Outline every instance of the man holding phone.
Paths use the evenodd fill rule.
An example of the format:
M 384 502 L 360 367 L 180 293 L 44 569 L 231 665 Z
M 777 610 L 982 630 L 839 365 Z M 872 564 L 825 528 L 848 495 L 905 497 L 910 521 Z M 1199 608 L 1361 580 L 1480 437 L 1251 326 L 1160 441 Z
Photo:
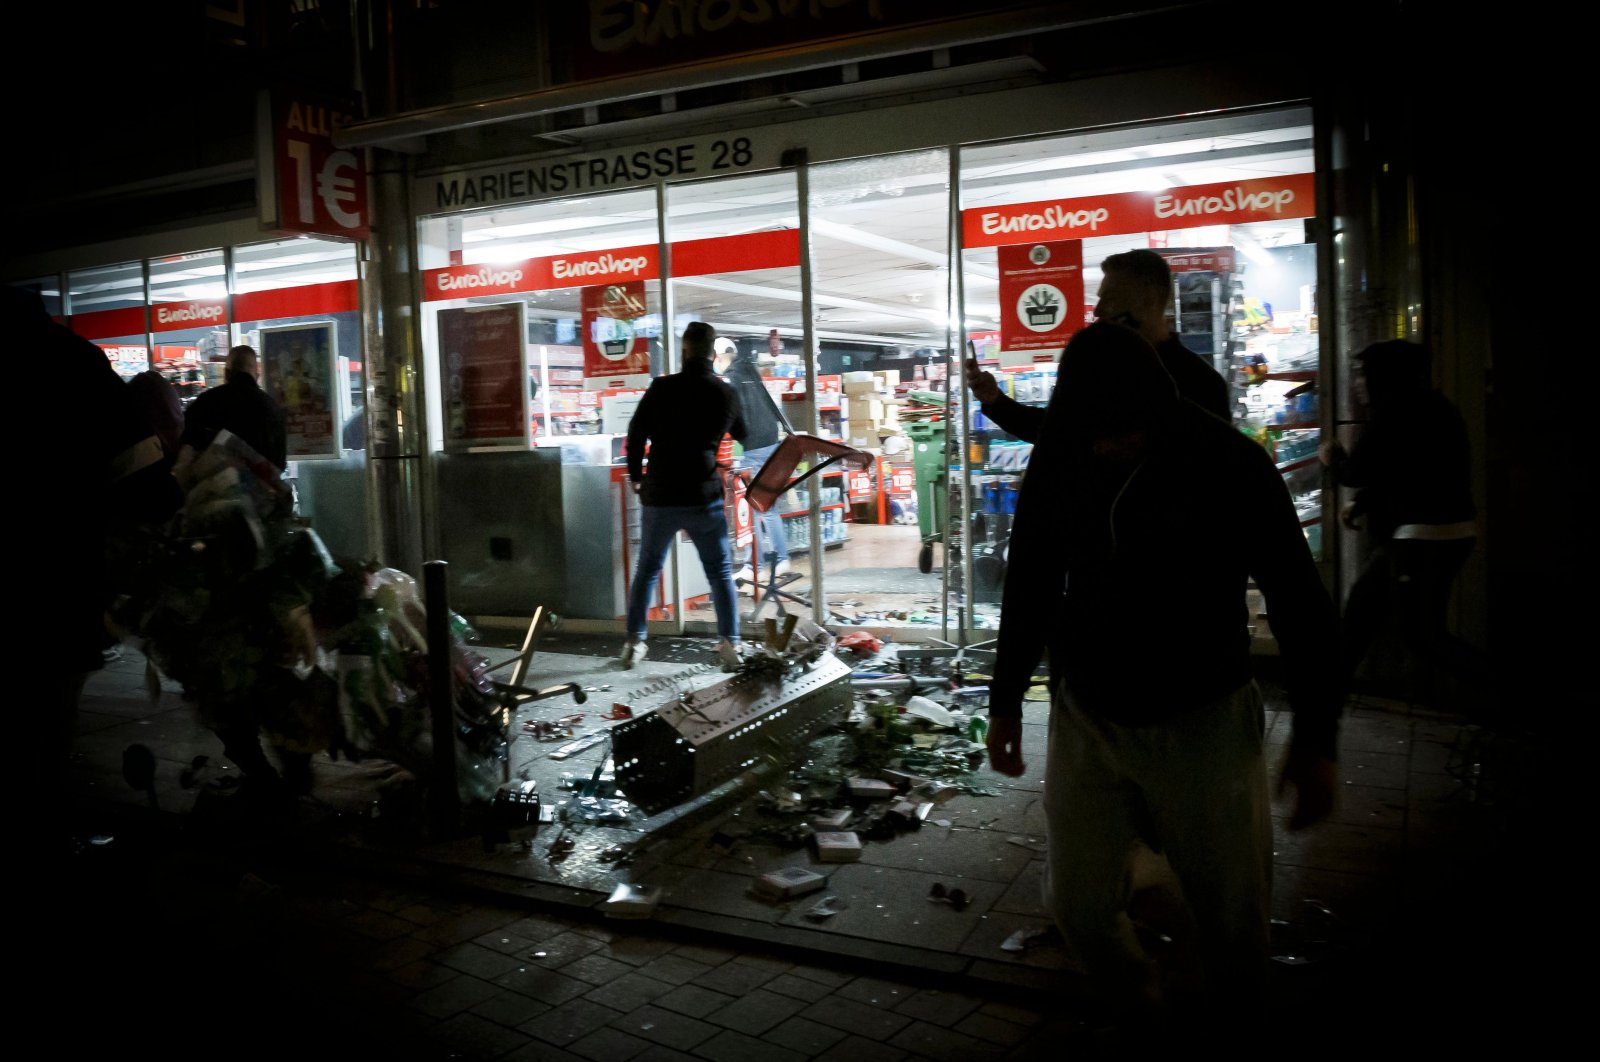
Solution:
M 1231 423 L 1232 412 L 1226 381 L 1200 357 L 1183 346 L 1169 328 L 1167 313 L 1173 301 L 1171 272 L 1164 258 L 1153 250 L 1138 249 L 1109 256 L 1101 264 L 1102 276 L 1094 312 L 1097 320 L 1109 320 L 1134 329 L 1155 349 L 1162 364 L 1177 384 L 1180 396 Z M 991 373 L 981 370 L 971 354 L 964 363 L 967 384 L 982 406 L 984 415 L 1010 434 L 1028 443 L 1037 441 L 1045 417 L 1045 408 L 1024 406 L 1004 393 Z

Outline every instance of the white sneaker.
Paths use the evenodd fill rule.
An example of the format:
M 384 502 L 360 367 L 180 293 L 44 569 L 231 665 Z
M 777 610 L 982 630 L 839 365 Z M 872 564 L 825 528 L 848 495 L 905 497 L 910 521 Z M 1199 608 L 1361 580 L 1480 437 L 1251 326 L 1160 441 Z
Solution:
M 642 641 L 625 646 L 619 661 L 623 669 L 630 669 L 638 662 L 644 659 L 647 654 L 647 646 L 645 642 Z
M 737 587 L 743 588 L 741 584 L 747 585 L 754 580 L 754 573 L 752 567 L 747 564 L 733 573 L 733 579 Z
M 788 559 L 784 559 L 777 562 L 774 570 L 774 578 L 779 579 L 786 575 L 791 573 L 792 567 Z
M 717 644 L 717 654 L 722 666 L 723 672 L 737 672 L 742 666 L 742 658 L 736 645 L 731 640 L 723 639 Z

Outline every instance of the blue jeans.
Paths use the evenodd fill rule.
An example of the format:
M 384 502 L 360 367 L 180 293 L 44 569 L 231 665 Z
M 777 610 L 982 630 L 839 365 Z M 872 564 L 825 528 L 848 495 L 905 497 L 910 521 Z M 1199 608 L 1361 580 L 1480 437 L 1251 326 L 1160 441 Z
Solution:
M 688 533 L 698 553 L 709 584 L 720 638 L 735 640 L 739 637 L 739 619 L 732 576 L 730 544 L 724 502 L 719 500 L 701 506 L 641 506 L 641 537 L 638 561 L 629 595 L 627 633 L 632 641 L 643 641 L 647 632 L 647 615 L 652 586 L 662 570 L 674 536 L 681 530 Z
M 785 521 L 781 513 L 775 510 L 770 510 L 764 513 L 758 513 L 760 544 L 763 562 L 767 564 L 790 559 L 784 528 Z M 743 467 L 757 472 L 778 447 L 779 442 L 768 446 L 746 451 L 743 456 Z

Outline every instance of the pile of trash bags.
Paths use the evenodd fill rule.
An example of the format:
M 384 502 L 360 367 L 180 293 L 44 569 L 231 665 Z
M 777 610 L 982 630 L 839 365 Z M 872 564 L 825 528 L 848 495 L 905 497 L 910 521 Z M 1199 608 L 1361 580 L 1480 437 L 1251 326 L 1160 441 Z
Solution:
M 294 511 L 293 494 L 277 469 L 237 436 L 224 432 L 179 473 L 184 503 L 164 524 L 129 530 L 114 543 L 110 560 L 120 588 L 113 617 L 129 637 L 140 642 L 151 665 L 150 692 L 159 694 L 159 672 L 181 684 L 185 698 L 213 730 L 241 723 L 258 725 L 264 740 L 283 751 L 392 761 L 425 783 L 432 766 L 432 735 L 425 611 L 416 580 L 400 570 L 334 559 L 314 529 Z M 470 645 L 477 635 L 462 617 L 451 614 L 451 639 L 458 785 L 462 801 L 489 801 L 499 786 L 509 752 L 505 716 L 488 675 L 489 662 Z

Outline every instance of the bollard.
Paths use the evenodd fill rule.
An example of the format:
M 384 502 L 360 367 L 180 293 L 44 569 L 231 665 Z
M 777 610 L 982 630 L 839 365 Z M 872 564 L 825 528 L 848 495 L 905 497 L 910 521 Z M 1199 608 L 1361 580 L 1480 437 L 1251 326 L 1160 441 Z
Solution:
M 436 830 L 443 835 L 455 834 L 461 824 L 457 775 L 455 718 L 450 623 L 447 586 L 447 561 L 429 561 L 424 564 L 424 597 L 433 755 L 433 777 L 429 789 L 429 811 Z

